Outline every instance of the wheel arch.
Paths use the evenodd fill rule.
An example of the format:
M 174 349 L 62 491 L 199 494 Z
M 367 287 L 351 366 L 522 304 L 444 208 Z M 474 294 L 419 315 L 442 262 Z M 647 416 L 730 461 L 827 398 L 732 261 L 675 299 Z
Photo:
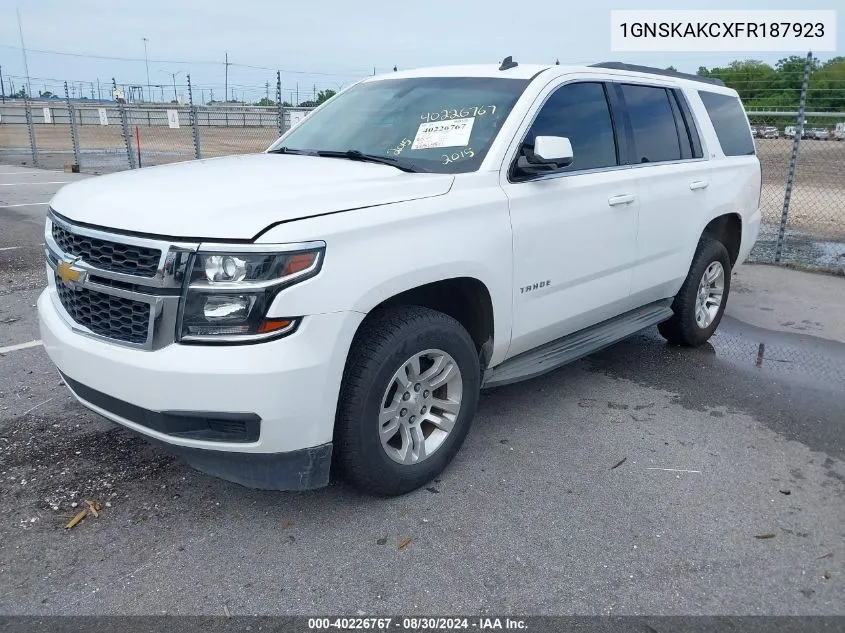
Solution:
M 701 231 L 699 240 L 705 236 L 710 237 L 719 241 L 724 245 L 729 255 L 732 268 L 736 263 L 740 252 L 742 241 L 742 226 L 743 228 L 742 216 L 737 212 L 727 212 L 713 218 L 705 225 Z
M 405 288 L 400 286 L 387 296 L 382 295 L 378 301 L 371 300 L 371 305 L 359 311 L 366 312 L 367 316 L 358 327 L 359 332 L 373 316 L 391 307 L 403 305 L 415 305 L 425 307 L 445 313 L 458 321 L 468 332 L 476 345 L 482 367 L 487 366 L 493 357 L 496 345 L 502 345 L 502 334 L 498 329 L 500 324 L 494 311 L 493 298 L 487 284 L 477 277 L 469 275 L 439 279 Z

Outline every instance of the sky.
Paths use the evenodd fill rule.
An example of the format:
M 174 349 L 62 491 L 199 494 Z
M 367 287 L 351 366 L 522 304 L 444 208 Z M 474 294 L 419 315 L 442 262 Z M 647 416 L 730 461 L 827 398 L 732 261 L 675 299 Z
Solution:
M 149 81 L 155 94 L 172 98 L 174 73 L 179 95 L 185 92 L 186 73 L 190 73 L 196 97 L 222 99 L 225 82 L 225 55 L 228 50 L 230 96 L 253 101 L 265 96 L 268 81 L 270 98 L 275 99 L 276 68 L 281 70 L 283 100 L 293 101 L 298 91 L 300 101 L 310 98 L 315 90 L 337 89 L 371 73 L 433 65 L 498 62 L 508 54 L 525 63 L 590 63 L 613 60 L 664 67 L 669 65 L 693 73 L 701 66 L 719 66 L 736 59 L 757 59 L 774 64 L 780 57 L 803 51 L 772 53 L 610 53 L 610 9 L 632 7 L 616 0 L 592 0 L 586 3 L 545 2 L 525 3 L 503 0 L 428 2 L 401 0 L 228 0 L 136 0 L 130 3 L 83 0 L 0 0 L 0 63 L 8 92 L 10 79 L 19 88 L 25 75 L 15 8 L 20 9 L 33 93 L 40 90 L 63 91 L 62 82 L 69 81 L 73 92 L 97 93 L 97 80 L 105 96 L 113 76 L 119 84 L 148 85 L 143 38 L 147 38 Z M 781 0 L 710 1 L 680 8 L 677 2 L 649 2 L 643 9 L 705 8 L 712 9 L 834 9 L 837 3 L 789 2 Z M 838 11 L 838 54 L 845 52 L 845 11 Z M 819 53 L 823 61 L 837 53 Z M 76 56 L 37 51 L 55 51 Z

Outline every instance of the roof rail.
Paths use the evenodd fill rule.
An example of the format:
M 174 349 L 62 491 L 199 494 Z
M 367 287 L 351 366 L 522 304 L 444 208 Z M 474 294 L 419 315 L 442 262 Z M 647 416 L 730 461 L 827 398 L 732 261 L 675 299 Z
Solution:
M 616 62 L 603 62 L 592 64 L 591 67 L 595 67 L 645 73 L 678 78 L 716 85 L 725 86 L 725 83 L 721 79 L 713 77 L 708 77 L 653 67 Z

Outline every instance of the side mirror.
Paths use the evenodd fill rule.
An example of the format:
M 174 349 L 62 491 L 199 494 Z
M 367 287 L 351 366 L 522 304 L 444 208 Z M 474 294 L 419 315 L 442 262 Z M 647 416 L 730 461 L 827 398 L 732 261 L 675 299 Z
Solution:
M 573 150 L 569 139 L 565 137 L 551 136 L 537 136 L 534 141 L 533 162 L 538 162 L 548 164 L 552 164 L 558 168 L 568 167 L 573 161 L 574 157 Z

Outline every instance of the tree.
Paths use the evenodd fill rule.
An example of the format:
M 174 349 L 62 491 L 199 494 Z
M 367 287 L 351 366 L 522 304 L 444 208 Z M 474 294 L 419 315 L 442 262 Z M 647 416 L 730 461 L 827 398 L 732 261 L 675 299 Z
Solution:
M 677 68 L 673 67 L 675 66 L 670 65 L 665 68 L 665 70 L 676 72 L 677 72 Z
M 18 90 L 18 91 L 11 94 L 11 98 L 16 99 L 23 99 L 27 98 L 27 94 L 26 89 L 27 88 L 23 87 Z
M 323 103 L 335 95 L 336 91 L 329 89 L 321 91 L 317 94 L 316 102 L 317 106 Z
M 254 103 L 254 105 L 259 106 L 272 106 L 276 105 L 275 101 L 272 100 L 266 97 L 265 97 L 263 98 L 262 98 L 258 101 Z
M 39 97 L 44 98 L 51 98 L 55 95 L 50 91 L 39 91 Z

